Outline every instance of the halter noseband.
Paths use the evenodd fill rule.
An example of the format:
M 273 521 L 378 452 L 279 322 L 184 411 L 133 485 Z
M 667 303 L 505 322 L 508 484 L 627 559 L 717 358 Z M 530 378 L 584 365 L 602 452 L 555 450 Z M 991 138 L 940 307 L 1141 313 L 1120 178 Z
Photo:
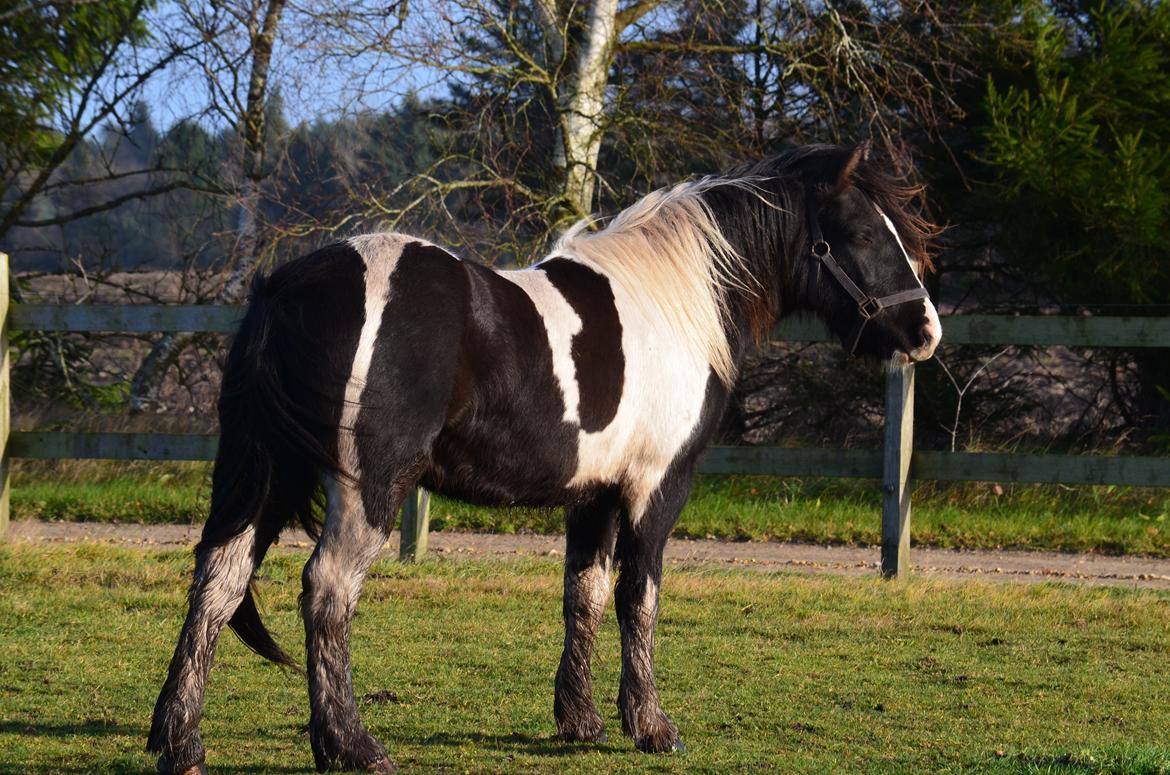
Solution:
M 824 238 L 817 219 L 818 211 L 811 204 L 816 200 L 810 195 L 807 209 L 811 242 L 810 252 L 812 256 L 820 261 L 832 274 L 841 286 L 855 301 L 861 318 L 852 337 L 851 344 L 848 351 L 851 356 L 854 354 L 864 330 L 869 321 L 883 309 L 916 300 L 930 298 L 928 293 L 923 286 L 880 297 L 874 297 L 867 294 L 852 280 L 832 254 L 830 246 Z

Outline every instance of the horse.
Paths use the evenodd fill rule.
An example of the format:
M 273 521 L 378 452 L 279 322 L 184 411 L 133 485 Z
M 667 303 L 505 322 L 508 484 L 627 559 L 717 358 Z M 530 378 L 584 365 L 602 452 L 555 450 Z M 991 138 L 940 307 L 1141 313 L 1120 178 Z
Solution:
M 661 707 L 652 666 L 664 545 L 687 498 L 699 457 L 717 429 L 746 353 L 783 315 L 818 315 L 851 354 L 897 366 L 930 358 L 942 335 L 938 315 L 921 281 L 933 228 L 916 207 L 919 190 L 886 173 L 865 145 L 800 147 L 733 170 L 652 192 L 599 228 L 585 220 L 566 231 L 546 257 L 526 269 L 500 271 L 465 260 L 423 239 L 394 232 L 360 235 L 286 263 L 252 284 L 249 304 L 226 357 L 218 413 L 222 430 L 213 471 L 210 512 L 197 547 L 187 615 L 154 712 L 147 746 L 165 774 L 206 772 L 199 729 L 206 680 L 218 638 L 226 623 L 260 656 L 296 667 L 262 624 L 251 589 L 253 574 L 284 526 L 298 519 L 318 539 L 302 578 L 312 750 L 317 768 L 393 772 L 394 763 L 358 717 L 350 669 L 349 631 L 365 575 L 386 541 L 406 495 L 416 485 L 477 504 L 565 508 L 564 649 L 556 675 L 553 710 L 559 739 L 585 742 L 606 740 L 603 720 L 592 698 L 591 654 L 614 572 L 622 663 L 618 701 L 622 729 L 642 752 L 682 750 L 679 731 Z M 324 494 L 324 524 L 315 521 L 313 503 Z

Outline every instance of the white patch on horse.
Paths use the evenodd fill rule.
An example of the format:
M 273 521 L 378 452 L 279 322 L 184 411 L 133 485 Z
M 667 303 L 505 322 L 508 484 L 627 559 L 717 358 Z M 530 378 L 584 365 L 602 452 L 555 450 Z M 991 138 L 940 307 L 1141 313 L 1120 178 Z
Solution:
M 578 431 L 578 468 L 568 486 L 583 487 L 599 484 L 619 484 L 634 523 L 640 518 L 667 471 L 699 421 L 711 367 L 705 355 L 689 347 L 676 347 L 681 334 L 657 307 L 640 302 L 610 277 L 606 266 L 570 253 L 552 254 L 584 264 L 609 279 L 622 328 L 622 349 L 625 361 L 622 396 L 614 419 L 598 432 Z M 579 425 L 579 390 L 571 348 L 572 338 L 581 330 L 583 322 L 542 270 L 500 271 L 500 276 L 521 287 L 532 300 L 545 325 L 553 358 L 553 370 L 562 391 L 565 407 L 564 421 Z
M 335 477 L 327 477 L 324 483 L 327 503 L 327 516 L 321 538 L 310 562 L 309 568 L 314 580 L 313 595 L 320 595 L 327 591 L 341 590 L 346 611 L 351 613 L 356 606 L 366 571 L 385 543 L 386 536 L 364 518 L 364 509 L 358 488 L 347 482 L 339 482 Z M 309 602 L 315 606 L 322 604 L 323 600 L 315 599 Z
M 578 432 L 578 467 L 569 487 L 583 487 L 595 484 L 619 484 L 632 522 L 637 524 L 673 461 L 692 436 L 699 421 L 712 368 L 704 353 L 677 345 L 680 334 L 656 306 L 647 305 L 634 298 L 624 285 L 611 281 L 614 301 L 622 327 L 622 348 L 625 359 L 623 391 L 614 419 L 598 432 Z M 576 256 L 568 256 L 607 276 L 606 267 Z
M 875 209 L 896 241 L 907 265 L 910 269 L 919 287 L 924 287 L 920 278 L 918 272 L 908 254 L 897 230 L 891 219 L 875 204 Z
M 659 597 L 659 590 L 656 582 L 652 579 L 648 579 L 646 583 L 642 604 L 642 611 L 644 615 L 649 615 L 649 624 L 652 629 L 657 615 Z
M 398 233 L 377 233 L 352 238 L 347 242 L 361 257 L 365 265 L 365 279 L 364 320 L 345 390 L 343 407 L 338 434 L 338 457 L 344 469 L 342 473 L 357 481 L 360 477 L 360 468 L 354 433 L 378 332 L 390 292 L 390 279 L 405 245 L 422 240 Z
M 936 307 L 930 299 L 923 299 L 924 311 L 927 321 L 926 329 L 930 340 L 927 345 L 908 353 L 910 360 L 915 361 L 923 361 L 929 359 L 933 354 L 942 336 L 942 328 Z M 924 287 L 918 272 L 915 268 L 907 252 L 895 226 L 889 217 L 875 203 L 875 208 L 889 230 L 893 235 L 919 287 Z
M 942 328 L 936 307 L 928 298 L 924 301 L 927 324 L 926 328 L 929 338 L 928 344 L 909 353 L 911 359 L 915 361 L 923 361 L 932 357 L 942 337 Z
M 576 378 L 575 365 L 572 355 L 572 338 L 582 330 L 583 323 L 564 296 L 552 283 L 545 272 L 534 268 L 498 272 L 499 276 L 519 286 L 531 299 L 544 323 L 552 355 L 553 370 L 561 389 L 564 406 L 564 421 L 579 425 L 580 390 Z
M 196 584 L 199 588 L 203 606 L 200 610 L 209 620 L 217 625 L 225 623 L 235 611 L 242 600 L 254 568 L 254 547 L 255 531 L 253 525 L 248 525 L 242 532 L 224 544 L 209 550 L 204 561 L 198 564 L 196 571 Z
M 629 306 L 641 308 L 645 315 L 665 322 L 673 346 L 692 351 L 707 362 L 726 386 L 733 384 L 737 372 L 724 326 L 729 317 L 728 290 L 734 288 L 753 294 L 758 289 L 743 260 L 722 233 L 701 194 L 718 186 L 733 186 L 751 190 L 751 181 L 736 181 L 715 177 L 681 184 L 652 192 L 616 216 L 605 228 L 595 232 L 585 231 L 593 223 L 589 218 L 577 223 L 562 236 L 551 253 L 586 259 L 608 277 L 613 288 L 624 287 L 630 292 Z
M 579 585 L 588 597 L 591 615 L 599 619 L 604 611 L 609 595 L 612 569 L 612 560 L 609 556 L 595 562 L 580 572 L 575 583 Z
M 180 644 L 189 636 L 189 651 L 179 670 L 176 693 L 170 702 L 173 707 L 184 713 L 201 709 L 205 683 L 215 644 L 222 629 L 242 602 L 255 566 L 255 529 L 249 524 L 243 531 L 224 544 L 210 549 L 197 564 L 193 587 L 191 617 L 180 638 Z

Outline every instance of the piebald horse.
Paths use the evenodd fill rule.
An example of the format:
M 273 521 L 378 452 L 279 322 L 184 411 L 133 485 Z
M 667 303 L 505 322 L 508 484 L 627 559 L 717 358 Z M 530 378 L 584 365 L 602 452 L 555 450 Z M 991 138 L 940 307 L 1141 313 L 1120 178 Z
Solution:
M 255 571 L 282 528 L 298 517 L 319 539 L 302 575 L 312 747 L 317 768 L 389 772 L 395 765 L 357 715 L 350 670 L 350 627 L 366 573 L 382 547 L 409 490 L 416 485 L 477 504 L 564 506 L 567 538 L 564 584 L 564 648 L 555 682 L 554 715 L 559 736 L 568 741 L 603 741 L 603 720 L 592 699 L 591 652 L 616 567 L 615 605 L 620 626 L 622 664 L 618 702 L 623 729 L 642 751 L 681 750 L 679 731 L 661 708 L 652 666 L 664 544 L 687 499 L 698 458 L 717 428 L 746 351 L 783 316 L 804 312 L 819 316 L 853 354 L 900 364 L 929 359 L 942 336 L 938 316 L 921 283 L 930 226 L 911 206 L 916 192 L 884 174 L 863 145 L 802 147 L 739 169 L 653 192 L 597 230 L 584 222 L 566 232 L 545 259 L 526 269 L 500 272 L 459 258 L 423 239 L 396 233 L 368 234 L 326 247 L 256 279 L 245 315 L 227 357 L 218 409 L 222 430 L 215 464 L 210 514 L 198 545 L 186 619 L 153 718 L 148 744 L 164 773 L 204 772 L 204 751 L 199 732 L 205 683 L 221 628 L 229 624 L 248 646 L 276 663 L 295 664 L 263 628 L 249 587 Z M 311 504 L 324 491 L 325 519 L 317 534 Z

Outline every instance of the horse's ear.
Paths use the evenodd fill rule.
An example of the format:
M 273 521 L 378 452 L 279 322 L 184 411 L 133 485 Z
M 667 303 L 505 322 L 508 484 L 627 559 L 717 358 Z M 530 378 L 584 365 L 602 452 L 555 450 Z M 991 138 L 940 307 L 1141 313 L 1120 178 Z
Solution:
M 871 142 L 867 139 L 857 144 L 852 150 L 840 169 L 836 181 L 832 187 L 831 194 L 835 195 L 847 189 L 852 183 L 855 174 L 859 166 L 870 158 Z

